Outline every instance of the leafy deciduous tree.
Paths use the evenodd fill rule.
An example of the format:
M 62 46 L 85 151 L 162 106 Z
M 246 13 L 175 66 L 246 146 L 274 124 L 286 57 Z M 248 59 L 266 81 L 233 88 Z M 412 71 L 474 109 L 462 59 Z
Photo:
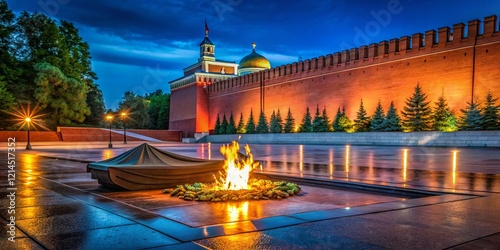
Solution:
M 166 93 L 159 89 L 146 95 L 145 99 L 149 101 L 148 107 L 147 111 L 151 122 L 150 122 L 153 129 L 168 129 L 169 123 L 170 99 L 170 95 Z
M 51 116 L 54 121 L 56 126 L 67 125 L 71 125 L 74 123 L 81 123 L 90 112 L 90 110 L 87 106 L 85 101 L 88 90 L 88 86 L 72 78 L 67 78 L 58 68 L 46 63 L 40 63 L 35 66 L 37 73 L 37 77 L 35 80 L 37 87 L 35 93 L 35 98 L 40 104 L 40 108 L 49 108 L 52 114 Z
M 149 116 L 148 110 L 148 106 L 150 102 L 144 96 L 138 95 L 132 92 L 128 91 L 124 93 L 123 100 L 119 103 L 118 108 L 119 111 L 126 110 L 129 112 L 129 117 L 127 121 L 127 127 L 134 128 L 151 128 L 151 120 Z

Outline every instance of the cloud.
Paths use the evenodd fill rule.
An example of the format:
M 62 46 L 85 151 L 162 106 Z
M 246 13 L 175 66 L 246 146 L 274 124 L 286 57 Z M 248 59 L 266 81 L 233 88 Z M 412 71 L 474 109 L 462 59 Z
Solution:
M 182 76 L 182 69 L 197 62 L 199 50 L 198 45 L 205 35 L 204 22 L 206 17 L 210 30 L 210 39 L 216 44 L 216 55 L 218 59 L 238 62 L 244 56 L 251 52 L 251 44 L 254 40 L 257 44 L 257 51 L 268 58 L 273 66 L 277 66 L 297 61 L 299 56 L 306 59 L 339 51 L 342 43 L 355 45 L 356 27 L 362 28 L 375 19 L 371 13 L 386 10 L 388 1 L 378 1 L 362 0 L 358 1 L 336 0 L 297 1 L 277 0 L 272 1 L 226 0 L 150 0 L 146 1 L 126 0 L 41 0 L 29 1 L 7 0 L 8 6 L 17 13 L 24 10 L 32 12 L 39 11 L 58 19 L 64 19 L 74 23 L 80 29 L 82 37 L 88 42 L 93 59 L 93 68 L 100 78 L 98 82 L 105 96 L 107 104 L 112 102 L 124 92 L 141 86 L 147 68 L 160 68 L 167 78 L 166 82 Z M 483 0 L 465 1 L 452 5 L 444 1 L 432 1 L 433 9 L 419 1 L 399 0 L 404 9 L 401 14 L 391 16 L 391 22 L 375 36 L 369 37 L 371 42 L 377 42 L 453 24 L 491 15 L 491 10 L 500 9 L 500 2 Z M 40 3 L 58 2 L 57 11 L 47 11 Z M 168 89 L 168 85 L 162 84 L 160 88 Z M 107 108 L 116 108 L 111 104 Z

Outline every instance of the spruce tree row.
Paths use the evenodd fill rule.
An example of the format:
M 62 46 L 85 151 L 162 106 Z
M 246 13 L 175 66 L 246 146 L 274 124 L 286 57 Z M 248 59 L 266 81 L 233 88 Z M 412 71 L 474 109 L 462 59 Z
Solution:
M 313 118 L 308 106 L 299 127 L 295 126 L 295 121 L 289 107 L 288 113 L 284 121 L 279 110 L 273 111 L 268 124 L 266 115 L 261 111 L 256 125 L 252 109 L 249 118 L 245 123 L 242 113 L 236 128 L 232 113 L 228 123 L 225 113 L 221 122 L 218 114 L 213 134 L 256 133 L 282 133 L 305 132 L 358 132 L 403 131 L 407 132 L 418 131 L 427 131 L 431 130 L 449 132 L 460 130 L 500 130 L 500 105 L 496 104 L 497 100 L 489 90 L 483 106 L 476 102 L 467 103 L 466 109 L 461 110 L 462 115 L 457 118 L 455 113 L 451 110 L 443 93 L 437 100 L 432 108 L 427 100 L 427 96 L 422 90 L 418 83 L 413 94 L 406 101 L 400 116 L 392 101 L 386 114 L 379 99 L 374 115 L 369 117 L 362 100 L 354 122 L 345 113 L 345 109 L 339 107 L 333 121 L 330 122 L 325 106 L 321 113 L 318 104 Z

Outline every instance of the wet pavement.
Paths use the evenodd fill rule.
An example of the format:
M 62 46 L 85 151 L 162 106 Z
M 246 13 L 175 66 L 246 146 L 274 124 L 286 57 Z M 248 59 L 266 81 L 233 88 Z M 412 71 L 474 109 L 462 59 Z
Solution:
M 255 172 L 300 180 L 328 183 L 324 185 L 303 185 L 302 195 L 279 201 L 245 201 L 226 203 L 188 202 L 162 194 L 161 190 L 133 191 L 106 190 L 98 185 L 85 170 L 85 162 L 101 160 L 117 155 L 138 144 L 121 145 L 117 142 L 114 149 L 106 149 L 107 145 L 68 143 L 57 145 L 49 143 L 33 144 L 34 151 L 26 151 L 18 147 L 16 159 L 16 242 L 12 243 L 4 237 L 0 237 L 0 245 L 13 249 L 179 249 L 312 249 L 351 248 L 435 249 L 452 248 L 464 249 L 496 247 L 500 241 L 500 216 L 497 211 L 500 204 L 500 149 L 344 146 L 288 145 L 251 145 L 254 156 L 263 162 L 263 167 Z M 209 159 L 221 159 L 217 144 L 181 144 L 153 143 L 159 148 L 186 155 Z M 0 168 L 0 217 L 3 224 L 9 223 L 7 192 L 7 166 L 2 164 Z M 403 193 L 412 190 L 439 192 L 429 196 L 411 197 Z M 341 187 L 339 185 L 356 185 L 362 189 Z M 400 190 L 397 192 L 381 192 L 382 188 Z M 1 161 L 6 162 L 6 153 L 0 156 Z

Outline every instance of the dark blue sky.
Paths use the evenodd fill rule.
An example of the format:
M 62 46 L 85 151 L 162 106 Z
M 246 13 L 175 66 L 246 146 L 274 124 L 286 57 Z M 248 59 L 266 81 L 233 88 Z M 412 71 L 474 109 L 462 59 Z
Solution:
M 478 0 L 473 1 L 465 0 L 448 1 L 442 0 L 427 1 L 407 0 L 373 0 L 297 1 L 283 0 L 267 1 L 233 0 L 190 0 L 186 1 L 152 0 L 135 1 L 131 0 L 45 0 L 29 1 L 7 0 L 9 7 L 17 13 L 25 10 L 31 12 L 38 11 L 58 19 L 63 19 L 73 22 L 80 30 L 82 37 L 89 43 L 93 60 L 93 67 L 99 78 L 98 83 L 103 92 L 107 108 L 115 108 L 126 90 L 141 94 L 149 93 L 159 88 L 169 92 L 168 81 L 181 77 L 183 68 L 197 61 L 199 45 L 204 36 L 204 21 L 206 17 L 210 30 L 210 38 L 216 45 L 216 58 L 238 62 L 244 56 L 250 52 L 253 40 L 257 43 L 257 51 L 269 59 L 273 67 L 296 61 L 300 57 L 305 59 L 339 51 L 345 49 L 411 34 L 463 22 L 495 14 L 500 16 L 500 1 Z

